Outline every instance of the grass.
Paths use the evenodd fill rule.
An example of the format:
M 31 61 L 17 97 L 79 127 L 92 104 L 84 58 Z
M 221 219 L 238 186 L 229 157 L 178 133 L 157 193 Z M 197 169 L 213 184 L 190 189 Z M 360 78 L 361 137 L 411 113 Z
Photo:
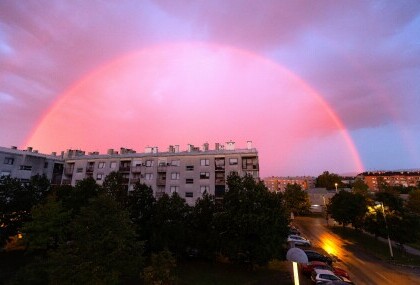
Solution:
M 287 262 L 272 262 L 269 266 L 252 270 L 248 267 L 228 264 L 216 263 L 200 261 L 190 261 L 179 264 L 177 268 L 178 285 L 187 285 L 191 284 L 198 285 L 211 285 L 215 284 L 220 285 L 233 285 L 237 284 L 250 285 L 264 285 L 279 284 L 292 285 L 293 282 Z
M 375 239 L 375 237 L 362 233 L 364 232 L 357 231 L 352 228 L 344 227 L 332 227 L 331 230 L 338 235 L 352 242 L 367 252 L 371 253 L 378 258 L 384 260 L 390 260 L 390 255 L 388 243 Z M 398 264 L 405 265 L 420 266 L 420 256 L 412 255 L 402 251 L 400 248 L 393 247 L 394 262 Z

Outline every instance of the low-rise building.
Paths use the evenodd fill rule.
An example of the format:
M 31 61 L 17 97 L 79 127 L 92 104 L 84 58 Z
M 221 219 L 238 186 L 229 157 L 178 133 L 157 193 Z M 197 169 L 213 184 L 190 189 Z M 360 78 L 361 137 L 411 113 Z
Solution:
M 286 177 L 278 177 L 273 176 L 271 177 L 267 177 L 263 179 L 265 186 L 272 192 L 284 192 L 288 184 L 297 184 L 301 186 L 302 190 L 307 190 L 315 187 L 315 183 L 316 179 L 315 177 L 308 176 Z
M 379 171 L 365 172 L 361 173 L 356 177 L 362 178 L 368 186 L 371 191 L 379 191 L 379 185 L 381 181 L 386 184 L 390 186 L 415 187 L 419 186 L 420 180 L 420 170 L 414 170 L 410 171 Z

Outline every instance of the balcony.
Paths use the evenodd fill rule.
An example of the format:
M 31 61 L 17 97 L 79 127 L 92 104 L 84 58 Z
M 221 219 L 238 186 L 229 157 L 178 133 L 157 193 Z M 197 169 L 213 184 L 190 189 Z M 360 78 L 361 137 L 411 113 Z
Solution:
M 225 166 L 224 165 L 222 166 L 215 166 L 215 170 L 218 171 L 225 171 Z
M 120 166 L 119 171 L 122 172 L 130 172 L 131 167 L 129 166 Z
M 156 182 L 157 186 L 165 186 L 166 184 L 166 178 L 158 178 Z
M 131 184 L 137 184 L 135 183 L 140 182 L 140 178 L 132 178 L 130 181 Z
M 69 176 L 73 175 L 74 169 L 74 167 L 65 167 L 64 170 L 64 174 L 68 176 Z
M 94 167 L 92 166 L 88 166 L 86 169 L 86 174 L 91 173 L 93 173 L 94 169 Z
M 225 178 L 216 178 L 215 181 L 215 185 L 225 185 Z
M 259 169 L 258 164 L 246 164 L 248 165 L 243 165 L 242 169 L 245 170 L 257 170 Z
M 157 168 L 157 172 L 166 172 L 167 170 L 167 165 L 165 164 L 159 164 Z

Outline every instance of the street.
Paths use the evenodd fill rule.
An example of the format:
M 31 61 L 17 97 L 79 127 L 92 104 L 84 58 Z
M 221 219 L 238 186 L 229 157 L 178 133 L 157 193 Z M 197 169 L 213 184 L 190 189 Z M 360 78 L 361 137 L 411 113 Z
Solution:
M 340 267 L 348 272 L 352 280 L 356 284 L 387 284 L 391 285 L 408 284 L 420 284 L 420 269 L 413 269 L 391 264 L 381 260 L 362 251 L 358 247 L 329 231 L 326 225 L 326 220 L 320 217 L 297 217 L 294 221 L 301 231 L 301 233 L 311 241 L 314 249 L 323 253 L 327 253 L 331 255 L 335 261 L 334 266 Z M 301 284 L 311 284 L 309 278 L 301 276 Z

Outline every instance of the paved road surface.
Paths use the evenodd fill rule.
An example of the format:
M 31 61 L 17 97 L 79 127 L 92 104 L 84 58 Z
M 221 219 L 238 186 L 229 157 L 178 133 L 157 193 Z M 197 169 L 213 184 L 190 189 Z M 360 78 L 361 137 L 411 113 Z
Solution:
M 412 269 L 391 264 L 378 259 L 364 252 L 350 242 L 343 240 L 338 236 L 328 230 L 325 219 L 321 218 L 305 217 L 298 217 L 294 222 L 300 229 L 303 235 L 310 239 L 315 249 L 321 252 L 326 252 L 336 258 L 335 265 L 344 269 L 349 273 L 351 278 L 355 284 L 360 285 L 364 284 L 371 285 L 407 285 L 420 284 L 420 269 Z M 301 284 L 311 284 L 306 277 L 301 277 Z

